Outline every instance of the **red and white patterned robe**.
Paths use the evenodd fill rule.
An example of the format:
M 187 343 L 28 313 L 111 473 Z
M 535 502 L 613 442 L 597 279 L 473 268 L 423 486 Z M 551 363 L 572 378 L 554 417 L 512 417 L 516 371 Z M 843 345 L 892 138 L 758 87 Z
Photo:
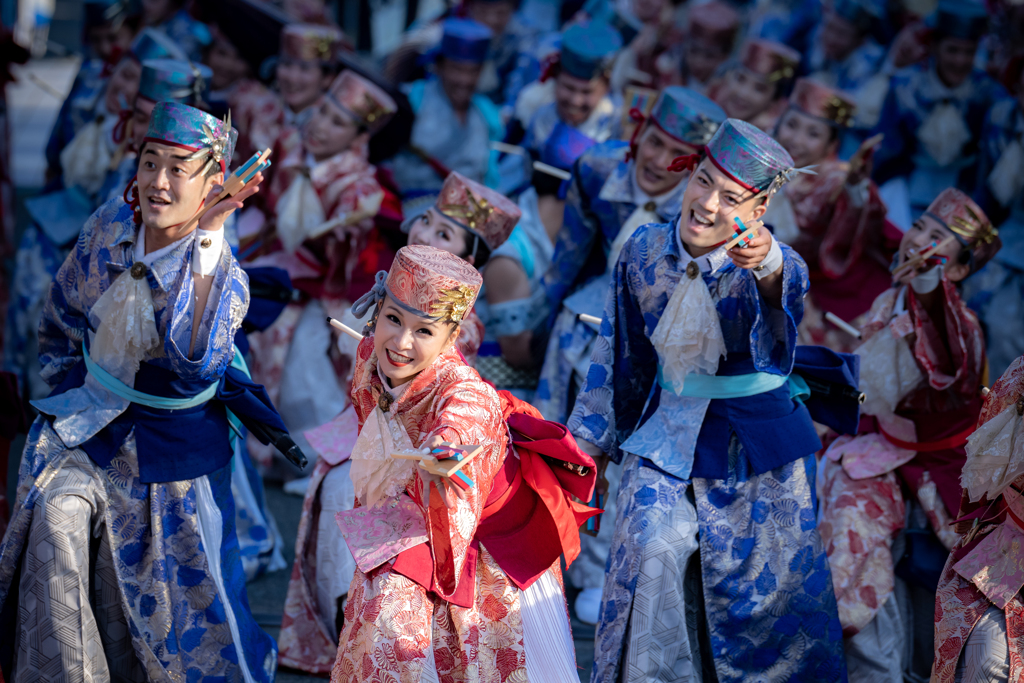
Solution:
M 864 420 L 858 437 L 841 437 L 830 446 L 822 461 L 822 513 L 820 530 L 829 558 L 843 632 L 848 637 L 865 628 L 894 590 L 894 568 L 890 549 L 893 538 L 904 525 L 904 500 L 900 481 L 908 486 L 925 512 L 933 530 L 947 547 L 952 547 L 957 537 L 950 524 L 958 512 L 960 496 L 959 475 L 966 457 L 963 444 L 926 453 L 899 448 L 882 435 L 877 420 Z M 862 331 L 866 342 L 876 334 L 902 335 L 900 343 L 907 343 L 925 380 L 898 398 L 894 417 L 881 416 L 890 435 L 899 424 L 909 425 L 912 434 L 898 433 L 903 442 L 932 443 L 958 435 L 974 425 L 980 406 L 981 377 L 985 363 L 984 339 L 976 317 L 961 300 L 955 285 L 944 278 L 942 282 L 945 340 L 911 290 L 907 289 L 907 311 L 894 317 L 899 288 L 881 293 L 868 315 L 868 322 Z M 863 357 L 862 367 L 873 360 Z
M 959 658 L 968 639 L 979 620 L 993 604 L 974 583 L 963 577 L 952 568 L 992 532 L 1005 522 L 1007 514 L 1002 507 L 1002 496 L 992 505 L 984 497 L 981 502 L 971 503 L 965 491 L 959 515 L 967 519 L 957 524 L 957 530 L 963 533 L 952 550 L 942 573 L 936 594 L 934 643 L 935 651 L 931 680 L 935 683 L 954 683 Z M 1018 358 L 994 385 L 986 399 L 978 421 L 979 427 L 1012 406 L 1024 396 L 1024 358 Z M 1009 658 L 1009 680 L 1018 683 L 1024 679 L 1024 601 L 1019 591 L 1004 607 Z M 1018 489 L 1024 488 L 1024 477 L 1020 477 L 1011 484 Z M 987 520 L 975 529 L 973 516 Z M 1020 556 L 1013 558 L 1020 565 Z
M 251 79 L 242 79 L 231 86 L 227 93 L 227 101 L 230 108 L 233 124 L 240 133 L 235 150 L 235 158 L 245 162 L 255 151 L 262 151 L 273 146 L 285 124 L 284 108 L 278 96 L 258 81 Z
M 390 560 L 367 574 L 357 570 L 350 589 L 332 682 L 381 681 L 419 683 L 424 664 L 432 657 L 440 681 L 476 681 L 500 683 L 526 679 L 526 662 L 519 590 L 482 546 L 477 553 L 470 549 L 493 483 L 505 459 L 509 437 L 498 395 L 450 348 L 417 377 L 389 409 L 402 423 L 415 448 L 437 435 L 456 443 L 484 445 L 484 451 L 466 467 L 476 486 L 468 490 L 467 499 L 451 511 L 434 495 L 425 514 L 432 566 L 433 592 L 394 571 Z M 378 375 L 371 337 L 360 343 L 354 378 L 353 400 L 361 428 L 384 389 Z M 472 607 L 460 607 L 448 601 L 469 577 L 465 565 L 476 554 Z M 421 483 L 417 473 L 404 493 L 422 509 Z M 550 570 L 561 582 L 557 561 Z
M 254 378 L 266 387 L 271 400 L 277 403 L 282 376 L 300 316 L 309 299 L 319 300 L 328 315 L 339 319 L 351 304 L 349 280 L 367 243 L 373 222 L 384 198 L 384 191 L 376 180 L 376 168 L 367 161 L 365 150 L 347 150 L 309 168 L 300 132 L 294 129 L 284 129 L 275 145 L 275 162 L 266 197 L 268 217 L 262 254 L 244 265 L 251 266 L 277 266 L 288 272 L 294 286 L 307 296 L 303 302 L 290 304 L 267 330 L 249 335 L 253 361 L 250 368 Z M 301 174 L 307 174 L 320 201 L 325 220 L 346 219 L 316 240 L 308 240 L 291 253 L 285 253 L 272 232 L 276 206 L 282 195 Z M 274 457 L 273 450 L 249 439 L 250 451 L 262 466 L 267 467 Z M 347 385 L 350 363 L 335 364 L 341 386 Z M 316 349 L 316 353 L 328 353 L 328 349 Z
M 815 168 L 817 175 L 800 175 L 782 189 L 780 193 L 792 208 L 798 233 L 790 238 L 780 237 L 780 225 L 774 225 L 777 235 L 797 251 L 808 265 L 811 288 L 799 330 L 802 343 L 824 345 L 839 351 L 848 352 L 857 344 L 855 338 L 824 322 L 824 312 L 831 312 L 858 327 L 876 297 L 891 286 L 889 266 L 898 241 L 886 240 L 886 209 L 873 182 L 868 184 L 866 200 L 859 207 L 846 187 L 849 164 L 828 158 Z

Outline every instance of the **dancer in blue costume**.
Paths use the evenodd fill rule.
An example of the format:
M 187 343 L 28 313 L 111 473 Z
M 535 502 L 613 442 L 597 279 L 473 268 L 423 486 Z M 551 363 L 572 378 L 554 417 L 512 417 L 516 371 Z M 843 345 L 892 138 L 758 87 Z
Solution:
M 722 109 L 702 95 L 683 87 L 668 87 L 653 107 L 650 120 L 639 125 L 633 142 L 609 141 L 592 147 L 577 160 L 567 193 L 563 225 L 557 236 L 552 264 L 542 280 L 553 326 L 534 403 L 547 419 L 564 423 L 571 408 L 573 369 L 581 364 L 580 377 L 584 377 L 596 328 L 577 319 L 578 314 L 601 315 L 619 250 L 633 231 L 648 222 L 668 222 L 678 213 L 687 174 L 665 169 L 676 156 L 698 152 L 710 139 L 726 116 Z
M 625 459 L 596 644 L 592 682 L 701 680 L 701 671 L 713 667 L 721 683 L 748 681 L 839 681 L 845 679 L 841 631 L 828 563 L 816 526 L 814 488 L 815 452 L 821 447 L 807 408 L 793 400 L 785 382 L 794 365 L 797 331 L 809 283 L 806 265 L 790 248 L 775 241 L 759 222 L 773 193 L 797 172 L 787 151 L 752 125 L 728 118 L 700 156 L 677 161 L 693 168 L 677 220 L 641 227 L 626 244 L 616 265 L 592 365 L 568 425 L 584 449 L 603 458 Z M 721 245 L 734 235 L 734 218 L 740 218 L 756 236 L 742 249 L 725 250 Z M 702 594 L 684 580 L 689 559 L 698 552 L 698 539 Z M 699 649 L 693 631 L 709 636 L 709 650 Z
M 23 389 L 30 398 L 41 398 L 50 392 L 51 387 L 40 379 L 36 367 L 36 333 L 42 308 L 47 297 L 50 282 L 77 241 L 82 227 L 98 206 L 109 199 L 120 198 L 136 173 L 138 162 L 133 152 L 128 154 L 116 170 L 109 172 L 97 199 L 77 186 L 27 199 L 25 204 L 32 221 L 20 239 L 12 288 L 12 304 L 8 311 L 4 356 L 4 369 L 17 375 Z M 133 98 L 135 105 L 151 112 L 156 102 L 163 100 L 193 105 L 205 98 L 209 69 L 183 62 L 157 58 L 145 61 L 140 78 L 139 93 Z M 143 35 L 137 46 L 142 54 L 152 50 L 161 55 L 158 43 Z M 148 124 L 148 113 L 146 121 L 137 123 L 137 146 L 141 146 Z
M 1005 89 L 986 73 L 972 66 L 979 43 L 988 30 L 989 18 L 982 5 L 954 0 L 942 0 L 933 18 L 934 26 L 931 55 L 927 63 L 909 67 L 897 73 L 892 79 L 875 132 L 884 134 L 884 142 L 875 153 L 875 180 L 883 189 L 883 198 L 889 206 L 891 220 L 906 231 L 913 217 L 920 215 L 943 189 L 955 187 L 969 193 L 975 188 L 979 143 L 985 116 L 995 103 L 1007 97 Z M 906 190 L 893 195 L 884 185 L 895 179 L 906 182 Z
M 189 221 L 224 179 L 237 133 L 213 117 L 186 105 L 162 102 L 155 108 L 142 151 L 133 201 L 111 200 L 94 213 L 51 286 L 39 332 L 42 373 L 54 393 L 34 404 L 41 413 L 32 426 L 22 459 L 15 513 L 0 548 L 0 642 L 5 643 L 3 670 L 7 680 L 33 681 L 84 675 L 86 680 L 220 680 L 272 681 L 276 666 L 276 645 L 255 623 L 246 599 L 231 490 L 229 422 L 233 417 L 285 448 L 293 446 L 262 388 L 246 380 L 231 344 L 249 303 L 248 281 L 222 239 L 223 220 L 257 189 L 251 186 L 212 208 L 197 224 Z
M 476 90 L 490 48 L 492 33 L 485 25 L 469 19 L 452 18 L 443 21 L 443 34 L 434 67 L 434 77 L 410 83 L 405 91 L 416 117 L 409 144 L 387 164 L 400 191 L 405 215 L 415 215 L 434 202 L 449 172 L 456 171 L 474 181 L 496 189 L 500 181 L 497 165 L 497 152 L 490 149 L 490 142 L 504 139 L 505 131 L 497 105 Z
M 974 198 L 997 227 L 1004 244 L 988 264 L 964 283 L 963 298 L 978 314 L 985 333 L 990 377 L 999 377 L 1016 358 L 1024 354 L 1024 146 L 1021 139 L 1024 134 L 1024 63 L 1019 63 L 1008 81 L 1016 97 L 999 102 L 988 113 L 981 140 L 977 184 Z

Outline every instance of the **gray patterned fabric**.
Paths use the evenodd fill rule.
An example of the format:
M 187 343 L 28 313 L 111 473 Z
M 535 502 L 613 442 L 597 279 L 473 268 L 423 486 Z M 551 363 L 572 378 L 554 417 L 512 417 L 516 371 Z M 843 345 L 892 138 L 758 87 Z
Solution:
M 1009 678 L 1009 653 L 1007 639 L 1006 613 L 991 605 L 974 628 L 967 640 L 960 657 L 956 673 L 956 683 L 1005 683 Z

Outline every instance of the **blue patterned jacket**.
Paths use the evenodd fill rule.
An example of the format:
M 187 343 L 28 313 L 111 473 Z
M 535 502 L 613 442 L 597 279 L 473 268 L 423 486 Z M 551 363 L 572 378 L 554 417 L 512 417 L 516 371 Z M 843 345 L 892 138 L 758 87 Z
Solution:
M 627 142 L 609 141 L 594 146 L 582 155 L 575 164 L 567 193 L 563 225 L 557 237 L 552 264 L 542 281 L 552 312 L 556 315 L 564 298 L 573 290 L 593 277 L 604 273 L 607 267 L 606 258 L 621 227 L 636 208 L 634 189 L 634 162 L 624 160 L 630 148 Z M 679 210 L 686 183 L 680 183 L 676 190 L 677 195 L 662 204 L 659 213 L 668 222 Z
M 650 339 L 690 259 L 682 253 L 675 221 L 641 227 L 625 245 L 613 273 L 613 282 L 587 378 L 567 425 L 572 433 L 599 446 L 617 461 L 628 451 L 645 458 L 667 474 L 681 478 L 725 479 L 728 474 L 727 447 L 734 432 L 751 469 L 759 474 L 815 452 L 820 446 L 808 411 L 790 398 L 787 387 L 744 398 L 710 400 L 675 396 L 657 383 L 659 359 Z M 803 314 L 803 299 L 809 288 L 808 270 L 801 257 L 784 244 L 782 310 L 771 308 L 760 294 L 752 272 L 737 268 L 723 251 L 714 252 L 702 266 L 702 276 L 717 307 L 728 355 L 719 362 L 718 375 L 734 375 L 760 372 L 786 376 L 793 370 L 798 326 Z
M 895 177 L 909 176 L 911 206 L 925 206 L 946 187 L 955 186 L 969 193 L 975 189 L 978 148 L 985 116 L 991 107 L 1008 96 L 1004 88 L 983 71 L 977 70 L 959 87 L 951 89 L 942 84 L 933 65 L 918 65 L 901 70 L 893 77 L 875 132 L 883 133 L 885 137 L 875 155 L 875 179 L 880 185 Z M 942 168 L 924 149 L 917 136 L 919 130 L 935 107 L 946 102 L 953 104 L 963 117 L 971 136 L 952 163 Z

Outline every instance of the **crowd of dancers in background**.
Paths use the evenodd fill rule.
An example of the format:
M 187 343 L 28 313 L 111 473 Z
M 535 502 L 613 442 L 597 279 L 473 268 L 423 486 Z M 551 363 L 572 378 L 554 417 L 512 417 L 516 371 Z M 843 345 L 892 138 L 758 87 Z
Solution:
M 83 38 L 88 50 L 46 144 L 46 188 L 24 201 L 29 223 L 16 233 L 8 159 L 0 169 L 1 247 L 14 256 L 4 284 L 2 440 L 27 431 L 14 501 L 0 501 L 0 674 L 8 680 L 272 680 L 279 665 L 345 681 L 578 681 L 568 610 L 597 629 L 591 683 L 674 681 L 1024 681 L 1024 246 L 1024 8 L 1013 2 L 954 0 L 466 0 L 412 24 L 386 59 L 362 55 L 318 3 L 247 0 L 86 0 Z M 279 638 L 271 639 L 253 620 L 244 583 L 286 567 L 281 546 L 295 534 L 295 556 Z M 305 498 L 298 530 L 279 528 L 265 502 L 265 480 Z M 459 477 L 436 473 L 444 457 L 466 459 Z M 28 58 L 8 41 L 6 62 Z

